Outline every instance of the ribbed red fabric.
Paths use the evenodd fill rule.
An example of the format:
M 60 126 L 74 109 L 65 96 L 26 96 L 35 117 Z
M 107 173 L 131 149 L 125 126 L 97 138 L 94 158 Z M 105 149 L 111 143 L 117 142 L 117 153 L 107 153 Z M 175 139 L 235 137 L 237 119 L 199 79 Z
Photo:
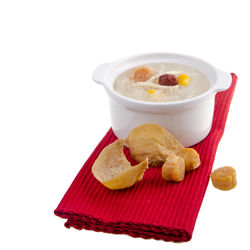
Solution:
M 231 101 L 237 81 L 237 76 L 232 74 L 232 83 L 229 89 L 216 95 L 215 109 L 213 123 L 211 131 L 205 139 L 193 147 L 199 152 L 202 164 L 197 170 L 187 173 L 183 182 L 177 183 L 167 182 L 162 179 L 160 168 L 151 168 L 146 171 L 143 180 L 138 184 L 128 189 L 112 191 L 100 184 L 93 176 L 91 172 L 92 165 L 103 148 L 117 139 L 111 128 L 107 133 L 83 166 L 58 206 L 54 212 L 56 215 L 67 219 L 65 226 L 68 228 L 73 227 L 77 229 L 85 229 L 118 234 L 127 234 L 134 237 L 151 238 L 177 242 L 186 241 L 191 239 L 196 219 L 207 187 L 215 156 L 218 144 L 223 134 Z M 128 149 L 125 149 L 125 154 L 132 163 L 136 163 L 130 156 Z

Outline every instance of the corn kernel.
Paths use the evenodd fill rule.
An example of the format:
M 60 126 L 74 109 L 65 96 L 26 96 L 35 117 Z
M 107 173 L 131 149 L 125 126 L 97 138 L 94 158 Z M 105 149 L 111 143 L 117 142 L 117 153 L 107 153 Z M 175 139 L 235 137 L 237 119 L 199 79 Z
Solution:
M 179 86 L 180 85 L 185 85 L 189 84 L 189 82 L 190 80 L 188 75 L 184 74 L 181 74 L 183 75 L 179 75 L 177 78 Z
M 148 94 L 152 94 L 156 92 L 155 91 L 154 89 L 149 89 L 148 92 Z

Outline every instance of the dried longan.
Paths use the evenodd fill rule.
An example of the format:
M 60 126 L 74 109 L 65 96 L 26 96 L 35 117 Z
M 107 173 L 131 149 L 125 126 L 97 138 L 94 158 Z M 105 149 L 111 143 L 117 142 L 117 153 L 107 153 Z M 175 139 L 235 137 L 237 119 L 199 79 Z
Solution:
M 196 150 L 195 150 L 192 148 L 183 148 L 176 154 L 179 156 L 183 158 L 185 162 L 185 171 L 187 172 L 193 170 L 198 167 L 199 167 L 201 163 L 199 155 Z
M 133 78 L 135 82 L 144 82 L 150 79 L 153 75 L 153 74 L 150 69 L 145 67 L 142 67 L 138 69 L 134 72 L 134 74 Z
M 183 158 L 178 156 L 174 154 L 171 154 L 166 160 L 163 166 L 162 167 L 162 176 L 165 180 L 179 182 L 183 180 L 185 175 L 185 163 Z
M 217 169 L 212 172 L 210 176 L 211 176 L 212 183 L 214 187 L 225 191 L 233 189 L 236 185 L 237 184 L 236 177 L 236 173 L 235 169 L 229 166 L 225 166 Z

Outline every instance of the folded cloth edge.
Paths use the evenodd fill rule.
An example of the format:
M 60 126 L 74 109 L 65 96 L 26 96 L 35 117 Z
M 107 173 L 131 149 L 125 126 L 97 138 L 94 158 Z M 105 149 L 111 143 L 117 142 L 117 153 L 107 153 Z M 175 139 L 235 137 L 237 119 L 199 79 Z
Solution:
M 95 218 L 90 215 L 76 214 L 72 212 L 66 212 L 68 213 L 58 210 L 54 211 L 55 215 L 59 216 L 59 217 L 67 219 L 65 226 L 67 228 L 73 227 L 79 230 L 83 229 L 96 231 L 97 232 L 102 232 L 118 234 L 123 234 L 125 233 L 133 237 L 140 237 L 146 239 L 153 238 L 157 240 L 161 240 L 178 242 L 189 241 L 193 236 L 184 228 L 177 227 L 178 229 L 174 226 L 163 227 L 145 224 L 119 221 L 120 222 L 106 222 L 99 218 Z

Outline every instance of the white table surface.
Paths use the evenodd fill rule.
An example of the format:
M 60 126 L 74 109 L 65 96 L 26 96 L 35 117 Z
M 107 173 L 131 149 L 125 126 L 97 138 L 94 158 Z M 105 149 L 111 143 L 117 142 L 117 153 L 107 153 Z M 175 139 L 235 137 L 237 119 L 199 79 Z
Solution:
M 247 24 L 250 20 L 247 1 L 207 1 L 165 1 L 161 0 L 149 1 L 116 1 L 112 0 L 98 1 L 22 1 L 0 1 L 0 181 L 1 241 L 2 249 L 82 249 L 87 247 L 93 249 L 130 249 L 134 248 L 147 249 L 237 249 L 240 243 L 246 249 L 250 248 L 249 237 L 249 178 L 250 174 L 249 159 L 249 152 L 250 63 L 249 38 Z M 183 53 L 200 57 L 225 71 L 237 73 L 239 77 L 238 84 L 231 107 L 224 135 L 218 148 L 214 168 L 226 165 L 233 165 L 237 172 L 238 184 L 235 190 L 227 192 L 215 190 L 210 182 L 198 217 L 191 242 L 178 244 L 168 242 L 135 238 L 124 235 L 115 235 L 84 230 L 66 229 L 63 225 L 65 221 L 52 213 L 83 164 L 110 126 L 108 98 L 103 88 L 92 81 L 92 73 L 97 65 L 133 54 L 160 51 Z

